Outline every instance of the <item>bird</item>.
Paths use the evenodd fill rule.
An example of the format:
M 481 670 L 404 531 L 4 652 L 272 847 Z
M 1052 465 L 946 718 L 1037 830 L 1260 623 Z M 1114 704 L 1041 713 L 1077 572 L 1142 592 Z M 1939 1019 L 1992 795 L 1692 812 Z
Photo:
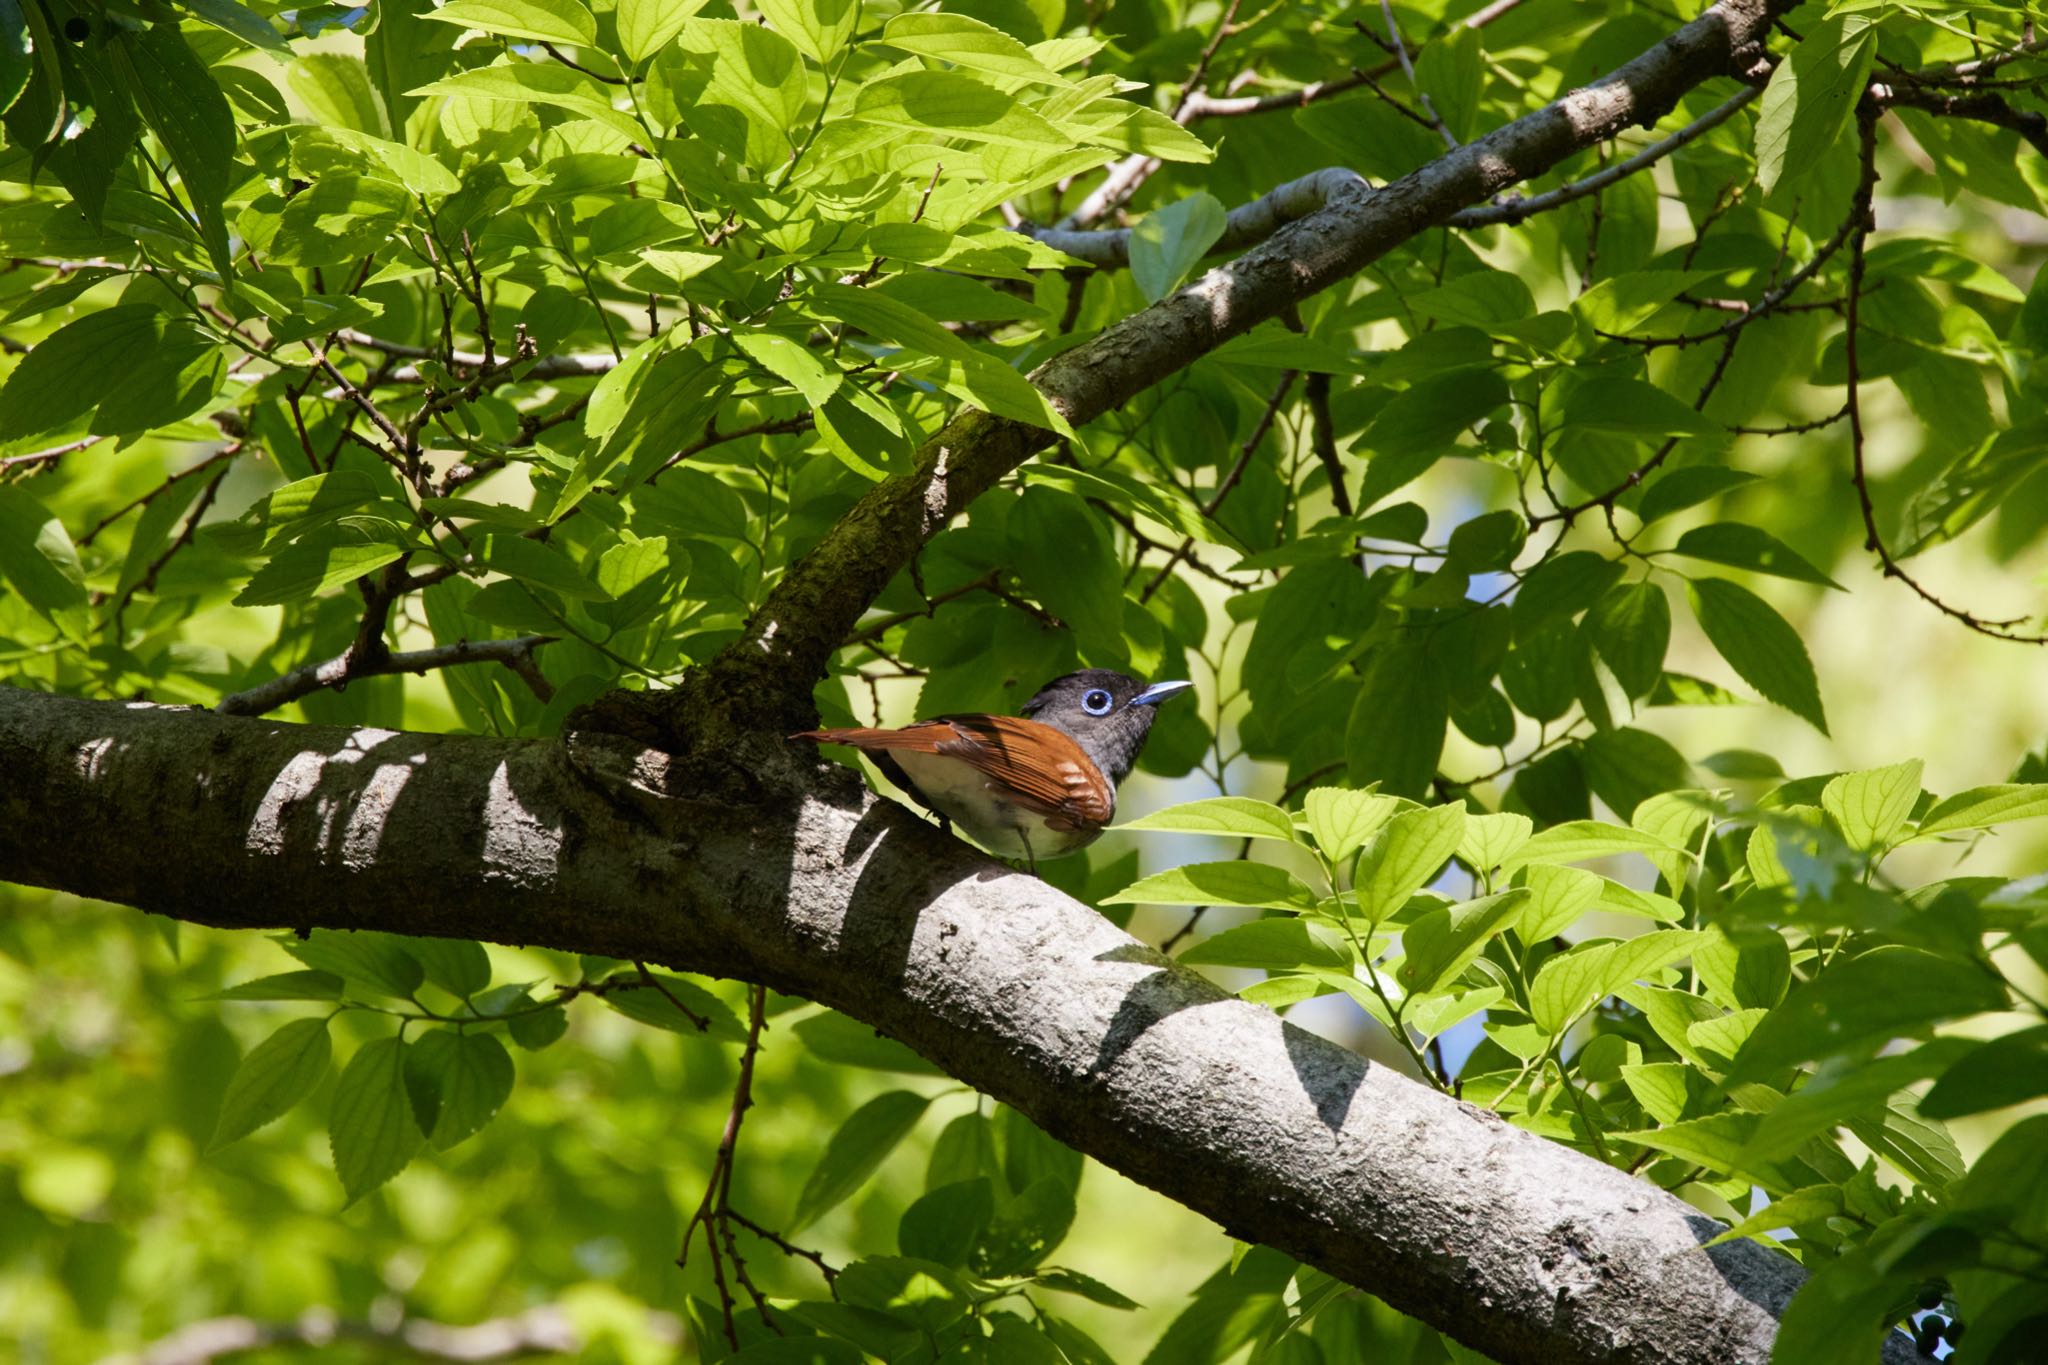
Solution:
M 1035 876 L 1039 859 L 1071 855 L 1094 841 L 1114 817 L 1116 789 L 1139 757 L 1161 703 L 1191 688 L 1190 681 L 1144 682 L 1110 669 L 1086 669 L 1051 680 L 1024 705 L 1021 716 L 970 714 L 941 716 L 900 728 L 811 729 L 789 737 L 851 746 L 868 755 L 891 781 L 939 817 L 942 829 L 957 825 L 993 854 L 1024 859 Z

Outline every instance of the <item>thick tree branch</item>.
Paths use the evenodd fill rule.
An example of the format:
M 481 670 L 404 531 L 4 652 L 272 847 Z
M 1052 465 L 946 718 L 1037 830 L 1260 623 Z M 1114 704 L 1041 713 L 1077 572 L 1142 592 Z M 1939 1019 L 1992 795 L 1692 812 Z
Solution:
M 1377 191 L 1338 193 L 1313 213 L 1283 227 L 1247 254 L 1043 365 L 1031 378 L 1065 417 L 1076 426 L 1108 411 L 1247 330 L 1358 271 L 1417 234 L 1631 126 L 1654 127 L 1686 91 L 1712 77 L 1754 67 L 1773 17 L 1790 7 L 1786 0 L 1723 0 L 1593 86 L 1578 89 Z M 650 717 L 646 710 L 587 719 L 677 739 L 710 708 L 743 725 L 795 730 L 812 717 L 811 685 L 878 593 L 955 514 L 1051 439 L 1050 432 L 968 409 L 922 448 L 914 472 L 876 486 L 779 583 L 736 642 L 699 676 L 696 690 Z
M 605 735 L 557 743 L 294 726 L 141 703 L 92 702 L 0 688 L 0 877 L 224 927 L 366 928 L 550 946 L 744 979 L 828 1003 L 910 1045 L 955 1076 L 1021 1109 L 1062 1140 L 1220 1222 L 1233 1236 L 1271 1244 L 1369 1291 L 1502 1361 L 1766 1364 L 1776 1318 L 1802 1278 L 1792 1261 L 1748 1241 L 1703 1249 L 1719 1225 L 1667 1193 L 1419 1085 L 1234 998 L 1037 880 L 997 865 L 781 742 L 745 754 L 759 799 L 749 806 L 666 755 Z M 1896 1334 L 1886 1360 L 1905 1365 L 1912 1349 Z

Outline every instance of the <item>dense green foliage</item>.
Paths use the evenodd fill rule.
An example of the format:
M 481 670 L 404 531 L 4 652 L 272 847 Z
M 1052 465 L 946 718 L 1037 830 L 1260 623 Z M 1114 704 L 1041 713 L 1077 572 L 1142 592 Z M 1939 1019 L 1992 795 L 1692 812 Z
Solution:
M 2048 903 L 1979 834 L 2048 811 L 2026 703 L 1992 698 L 1959 796 L 1923 793 L 1921 762 L 1789 779 L 1739 702 L 1758 696 L 1812 728 L 1782 746 L 1850 767 L 1817 737 L 1880 716 L 1809 642 L 1847 582 L 1869 635 L 1923 612 L 1948 640 L 2035 639 L 2031 600 L 1969 565 L 2037 566 L 2048 517 L 2048 283 L 2036 282 L 2047 175 L 2036 4 L 1808 4 L 1789 15 L 1760 94 L 1723 79 L 1687 93 L 1656 131 L 1583 151 L 1527 194 L 1559 189 L 1698 120 L 1699 135 L 1633 173 L 1495 227 L 1424 229 L 1357 278 L 1201 357 L 1122 408 L 1073 430 L 1024 376 L 1197 275 L 1237 205 L 1329 164 L 1392 180 L 1651 47 L 1699 6 L 1422 1 L 1382 6 L 1035 0 L 464 0 L 337 5 L 0 0 L 0 680 L 36 689 L 270 710 L 313 720 L 546 737 L 607 689 L 660 687 L 713 656 L 826 529 L 968 404 L 1055 430 L 1062 439 L 934 538 L 842 651 L 816 696 L 828 722 L 1003 709 L 1082 663 L 1198 680 L 1202 702 L 1164 710 L 1144 767 L 1203 793 L 1045 874 L 1101 906 L 1204 906 L 1199 934 L 1134 920 L 1272 1008 L 1348 999 L 1347 1035 L 1512 1121 L 1675 1190 L 1818 1272 L 1785 1321 L 1784 1361 L 1867 1361 L 1888 1323 L 1966 1321 L 1957 1360 L 2008 1360 L 2048 1319 L 2048 1119 L 2009 1107 L 2048 1097 Z M 318 930 L 271 947 L 8 890 L 0 905 L 0 1317 L 30 1360 L 136 1345 L 216 1313 L 287 1322 L 318 1306 L 373 1335 L 417 1318 L 476 1322 L 555 1302 L 614 1359 L 662 1359 L 679 1331 L 711 1360 L 1157 1359 L 1471 1359 L 1470 1353 L 1277 1252 L 1210 1241 L 886 1038 L 802 1002 L 602 959 Z M 1087 265 L 1005 222 L 1056 223 L 1114 167 L 1134 180 L 1128 270 Z M 251 688 L 329 659 L 343 683 L 252 701 Z M 1227 837 L 1226 860 L 1167 866 L 1175 830 Z M 1927 550 L 1963 585 L 1921 586 Z M 456 657 L 494 639 L 508 668 Z

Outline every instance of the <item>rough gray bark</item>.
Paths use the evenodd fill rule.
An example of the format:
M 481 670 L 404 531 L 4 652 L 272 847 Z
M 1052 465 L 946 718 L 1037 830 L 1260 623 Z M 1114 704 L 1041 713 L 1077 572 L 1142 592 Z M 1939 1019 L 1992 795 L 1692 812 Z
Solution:
M 363 928 L 553 946 L 757 981 L 834 1006 L 909 1044 L 957 1077 L 1021 1109 L 1066 1142 L 1216 1220 L 1235 1236 L 1276 1245 L 1504 1361 L 1762 1365 L 1800 1270 L 1751 1242 L 1701 1250 L 1718 1225 L 1680 1201 L 1609 1166 L 1522 1132 L 1240 1002 L 1035 879 L 992 863 L 787 745 L 747 754 L 761 799 L 735 804 L 732 790 L 615 736 L 580 737 L 563 744 L 297 726 L 138 703 L 91 702 L 0 688 L 0 876 L 217 926 Z

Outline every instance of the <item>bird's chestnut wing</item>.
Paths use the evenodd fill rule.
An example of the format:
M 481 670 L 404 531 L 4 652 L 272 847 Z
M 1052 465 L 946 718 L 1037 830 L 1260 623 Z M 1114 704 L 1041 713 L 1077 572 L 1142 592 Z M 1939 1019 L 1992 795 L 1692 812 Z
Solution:
M 800 737 L 852 746 L 867 751 L 912 751 L 956 758 L 973 766 L 1025 807 L 1081 826 L 1100 827 L 1114 815 L 1114 789 L 1073 739 L 1058 729 L 1020 717 L 977 715 L 940 718 L 897 729 L 854 728 L 805 732 Z

